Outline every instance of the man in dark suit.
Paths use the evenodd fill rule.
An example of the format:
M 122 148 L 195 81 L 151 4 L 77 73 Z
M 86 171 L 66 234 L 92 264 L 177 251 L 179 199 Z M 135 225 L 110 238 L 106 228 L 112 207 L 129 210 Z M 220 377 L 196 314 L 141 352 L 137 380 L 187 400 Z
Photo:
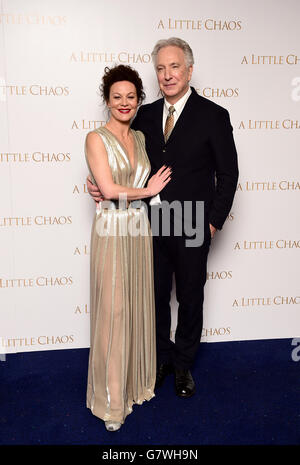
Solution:
M 159 41 L 155 46 L 152 55 L 159 85 L 164 97 L 151 104 L 141 106 L 132 125 L 133 129 L 140 129 L 145 134 L 147 154 L 150 160 L 153 174 L 164 164 L 172 167 L 172 179 L 152 203 L 153 209 L 158 208 L 159 203 L 179 201 L 183 206 L 186 201 L 192 204 L 192 215 L 190 219 L 193 225 L 197 224 L 197 202 L 204 202 L 204 234 L 202 244 L 196 247 L 187 245 L 187 237 L 184 232 L 179 236 L 173 233 L 166 235 L 161 232 L 153 237 L 157 351 L 157 372 L 156 387 L 161 386 L 166 376 L 174 370 L 176 394 L 181 397 L 191 397 L 195 392 L 195 384 L 190 370 L 193 364 L 200 341 L 203 322 L 203 300 L 207 269 L 207 260 L 211 239 L 217 230 L 221 229 L 230 211 L 236 188 L 238 176 L 237 156 L 228 111 L 218 105 L 200 96 L 189 84 L 192 75 L 194 59 L 192 51 L 187 43 L 181 39 L 173 38 Z M 178 303 L 178 317 L 174 343 L 170 340 L 171 318 L 170 300 L 173 274 L 175 273 L 176 295 Z M 90 193 L 94 190 L 88 185 Z

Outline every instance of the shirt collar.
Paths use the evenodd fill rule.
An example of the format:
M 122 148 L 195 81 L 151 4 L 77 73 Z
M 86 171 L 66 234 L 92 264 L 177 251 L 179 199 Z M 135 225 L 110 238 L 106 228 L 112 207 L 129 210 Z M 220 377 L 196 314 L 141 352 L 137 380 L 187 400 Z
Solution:
M 192 92 L 190 87 L 189 87 L 186 93 L 174 104 L 173 105 L 175 109 L 176 112 L 178 112 L 182 109 L 186 102 Z M 165 99 L 164 98 L 164 102 L 166 110 L 169 111 L 169 107 L 173 104 L 171 104 Z

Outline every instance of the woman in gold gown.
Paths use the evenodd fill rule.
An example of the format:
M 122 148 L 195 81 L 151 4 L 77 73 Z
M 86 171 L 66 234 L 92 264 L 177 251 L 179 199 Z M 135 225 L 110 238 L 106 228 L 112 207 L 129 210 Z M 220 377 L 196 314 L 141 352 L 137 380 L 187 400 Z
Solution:
M 130 123 L 144 97 L 142 82 L 137 72 L 128 66 L 119 65 L 111 69 L 106 68 L 102 81 L 101 91 L 105 102 L 110 112 L 110 116 L 106 125 L 89 133 L 86 138 L 85 147 L 86 159 L 93 183 L 97 185 L 106 202 L 100 202 L 92 225 L 90 275 L 91 335 L 88 372 L 87 403 L 93 414 L 105 421 L 106 428 L 110 431 L 115 431 L 120 428 L 135 403 L 139 404 L 153 397 L 156 373 L 155 318 L 153 279 L 152 238 L 146 209 L 142 201 L 139 206 L 134 201 L 157 195 L 170 180 L 170 169 L 163 166 L 146 184 L 150 171 L 150 165 L 145 149 L 144 135 L 140 132 L 130 129 Z

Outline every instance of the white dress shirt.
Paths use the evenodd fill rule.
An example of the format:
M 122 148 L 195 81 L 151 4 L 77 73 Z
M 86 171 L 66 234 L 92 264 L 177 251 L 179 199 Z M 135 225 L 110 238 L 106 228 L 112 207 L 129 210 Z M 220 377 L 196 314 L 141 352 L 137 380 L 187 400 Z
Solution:
M 174 127 L 186 103 L 191 93 L 191 88 L 189 87 L 187 92 L 184 95 L 184 96 L 179 99 L 173 106 L 175 110 L 173 114 L 174 118 Z M 164 129 L 169 110 L 169 109 L 172 104 L 171 104 L 165 99 L 164 103 L 163 114 L 163 119 L 162 123 L 163 127 L 163 131 L 164 133 Z
M 191 93 L 191 88 L 189 87 L 186 93 L 174 104 L 173 105 L 175 109 L 174 114 L 173 112 L 174 119 L 174 123 L 173 130 L 174 128 L 176 123 L 189 97 Z M 162 129 L 164 133 L 164 129 L 169 110 L 169 107 L 173 104 L 170 104 L 165 98 L 164 103 L 163 113 L 162 124 Z M 156 205 L 161 203 L 160 195 L 158 193 L 156 196 L 152 197 L 150 201 L 150 205 Z

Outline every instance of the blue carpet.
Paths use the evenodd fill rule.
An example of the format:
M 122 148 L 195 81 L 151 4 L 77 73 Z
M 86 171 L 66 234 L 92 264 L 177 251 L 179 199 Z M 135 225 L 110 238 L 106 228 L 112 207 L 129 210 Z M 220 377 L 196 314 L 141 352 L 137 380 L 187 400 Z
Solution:
M 103 422 L 91 414 L 85 406 L 88 349 L 63 350 L 10 354 L 6 356 L 6 361 L 0 361 L 0 445 L 7 445 L 150 445 L 300 445 L 300 411 L 299 404 L 300 362 L 291 360 L 293 347 L 290 339 L 215 343 L 202 343 L 193 373 L 197 387 L 197 394 L 189 399 L 181 399 L 175 396 L 172 376 L 168 377 L 163 387 L 156 393 L 156 397 L 140 406 L 135 406 L 132 414 L 128 416 L 124 425 L 117 433 L 106 432 Z

